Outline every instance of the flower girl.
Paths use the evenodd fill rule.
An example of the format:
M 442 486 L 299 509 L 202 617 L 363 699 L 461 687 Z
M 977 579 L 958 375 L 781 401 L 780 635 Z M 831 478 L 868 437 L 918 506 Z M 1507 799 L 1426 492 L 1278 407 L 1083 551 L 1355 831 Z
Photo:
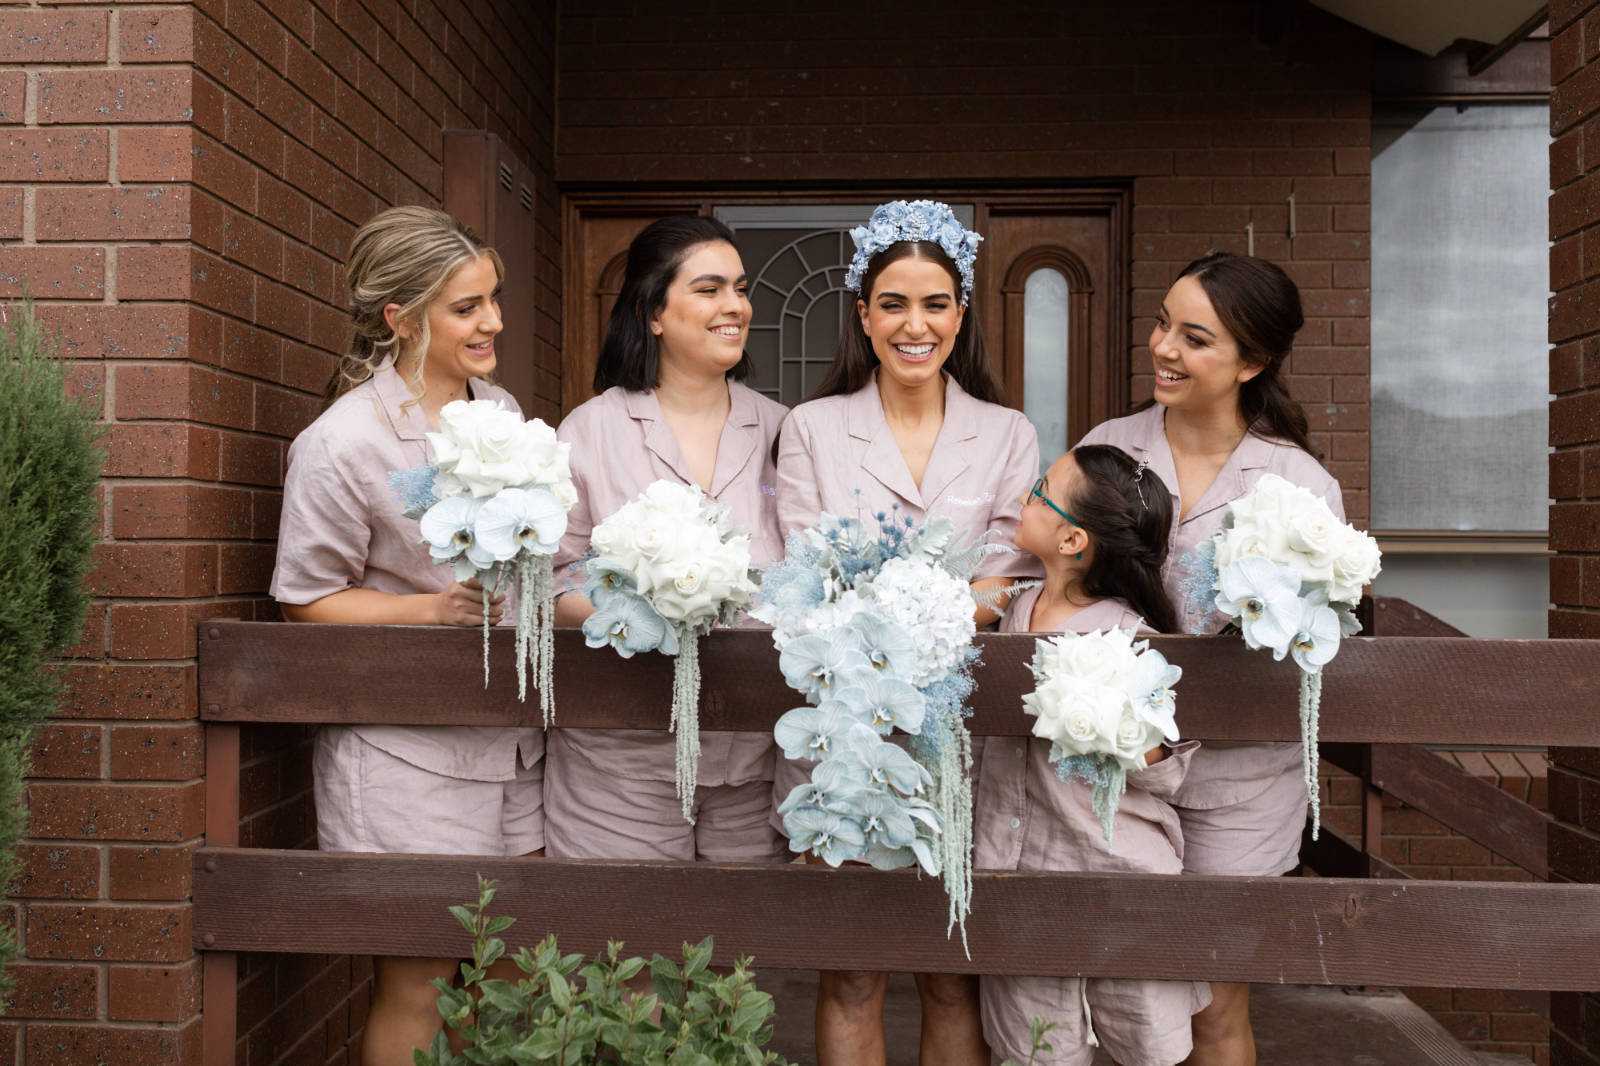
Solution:
M 1025 497 L 1016 545 L 1042 561 L 1045 583 L 1013 599 L 1001 624 L 1003 632 L 1086 633 L 1107 629 L 1176 631 L 1175 611 L 1162 585 L 1161 572 L 1172 515 L 1171 497 L 1160 481 L 1119 449 L 1103 445 L 1081 446 L 1058 459 Z M 1184 776 L 1196 742 L 1157 747 L 1146 755 L 1147 767 L 1129 772 L 1109 843 L 1092 803 L 1092 788 L 1080 779 L 1063 780 L 1051 758 L 1051 742 L 1039 738 L 990 738 L 982 754 L 975 810 L 976 868 L 1010 870 L 1181 873 L 1183 846 L 1178 818 L 1167 799 Z M 1029 1061 L 1031 1018 L 1041 1017 L 1057 1026 L 1047 1037 L 1053 1050 L 1031 1060 L 1044 1066 L 1089 1066 L 1095 1044 L 1104 1044 L 1121 1066 L 1173 1066 L 1191 1051 L 1190 1017 L 1210 1000 L 1204 983 L 1102 978 L 983 977 L 980 994 L 984 1033 L 996 1056 Z

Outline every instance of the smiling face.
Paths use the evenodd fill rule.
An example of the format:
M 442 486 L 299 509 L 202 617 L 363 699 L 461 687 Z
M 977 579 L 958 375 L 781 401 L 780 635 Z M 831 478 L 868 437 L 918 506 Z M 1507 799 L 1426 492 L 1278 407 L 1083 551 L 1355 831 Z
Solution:
M 1087 532 L 1080 526 L 1064 518 L 1053 508 L 1031 493 L 1024 497 L 1015 543 L 1017 547 L 1049 562 L 1062 561 L 1077 563 L 1073 556 L 1086 550 L 1089 540 Z M 1082 474 L 1072 454 L 1068 451 L 1054 462 L 1044 476 L 1044 484 L 1038 488 L 1056 508 L 1071 513 L 1073 496 Z
M 1265 365 L 1248 363 L 1242 356 L 1237 340 L 1225 329 L 1199 280 L 1191 276 L 1180 278 L 1167 293 L 1149 340 L 1155 376 L 1154 398 L 1164 406 L 1198 412 L 1220 406 L 1237 411 L 1240 387 L 1262 371 Z
M 494 340 L 502 328 L 499 304 L 501 281 L 493 261 L 486 256 L 480 256 L 458 268 L 427 307 L 428 345 L 424 371 L 430 380 L 463 387 L 469 378 L 485 377 L 494 371 L 497 361 Z
M 726 373 L 738 364 L 744 351 L 752 309 L 748 294 L 748 282 L 738 250 L 725 241 L 711 241 L 694 246 L 683 259 L 667 290 L 664 307 L 650 322 L 650 330 L 659 338 L 661 362 L 693 376 Z
M 942 265 L 929 259 L 907 256 L 888 264 L 877 275 L 868 299 L 857 300 L 857 310 L 863 329 L 885 374 L 901 385 L 912 389 L 935 381 L 953 349 L 966 312 L 958 301 L 958 283 Z

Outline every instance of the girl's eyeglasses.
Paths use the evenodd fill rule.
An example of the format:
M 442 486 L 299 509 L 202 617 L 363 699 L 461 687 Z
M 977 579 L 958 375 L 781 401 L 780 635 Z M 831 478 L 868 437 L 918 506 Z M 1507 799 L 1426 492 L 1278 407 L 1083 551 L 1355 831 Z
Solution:
M 1033 485 L 1029 493 L 1030 499 L 1036 498 L 1044 503 L 1048 507 L 1070 523 L 1081 528 L 1082 523 L 1071 514 L 1055 504 L 1043 491 L 1046 485 L 1045 478 L 1041 476 Z

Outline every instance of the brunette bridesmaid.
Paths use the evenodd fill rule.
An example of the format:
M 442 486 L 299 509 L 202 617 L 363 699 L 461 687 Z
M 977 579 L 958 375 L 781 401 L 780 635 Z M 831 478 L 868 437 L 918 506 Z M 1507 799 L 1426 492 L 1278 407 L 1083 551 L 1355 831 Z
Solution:
M 1173 497 L 1176 516 L 1163 575 L 1185 633 L 1218 633 L 1228 621 L 1214 606 L 1196 549 L 1220 529 L 1228 503 L 1247 494 L 1261 477 L 1271 472 L 1322 496 L 1340 519 L 1344 514 L 1340 486 L 1313 456 L 1306 414 L 1290 395 L 1282 377 L 1283 364 L 1304 321 L 1299 290 L 1283 270 L 1268 260 L 1216 252 L 1186 266 L 1165 296 L 1149 340 L 1154 376 L 1154 402 L 1135 414 L 1101 424 L 1079 442 L 1113 444 L 1147 465 Z M 1182 821 L 1186 873 L 1276 876 L 1295 871 L 1307 808 L 1298 743 L 1207 743 L 1195 753 L 1187 776 L 1172 800 Z M 1194 1066 L 1249 1066 L 1256 1061 L 1247 984 L 1212 983 L 1212 1004 L 1194 1017 Z
M 658 479 L 696 486 L 729 510 L 735 527 L 751 534 L 751 562 L 759 568 L 783 556 L 775 509 L 773 444 L 786 409 L 742 384 L 750 365 L 744 350 L 751 314 L 747 278 L 730 230 L 715 219 L 676 215 L 651 223 L 631 242 L 623 283 L 612 312 L 595 373 L 596 396 L 567 415 L 557 435 L 572 444 L 571 465 L 577 496 L 555 563 L 567 586 L 557 602 L 558 624 L 577 625 L 594 610 L 582 591 L 581 563 L 594 527 Z M 786 851 L 769 818 L 775 750 L 772 733 L 703 733 L 692 825 L 684 820 L 675 785 L 675 740 L 666 732 L 666 703 L 660 731 L 557 729 L 550 734 L 546 786 L 550 855 L 564 858 L 777 861 Z
M 898 201 L 877 207 L 867 225 L 853 232 L 858 247 L 845 283 L 858 295 L 854 315 L 848 315 L 833 365 L 816 398 L 795 408 L 784 423 L 779 445 L 777 506 L 783 534 L 814 524 L 822 512 L 873 521 L 878 513 L 922 521 L 935 516 L 951 520 L 959 544 L 985 539 L 1009 545 L 1017 527 L 1021 499 L 1040 469 L 1036 433 L 1022 414 L 1000 404 L 970 300 L 978 235 L 964 229 L 946 204 Z M 886 1061 L 882 1017 L 888 974 L 826 971 L 821 974 L 817 1008 L 817 1047 L 820 1066 L 873 1066 Z M 988 1066 L 978 1012 L 976 979 L 967 975 L 917 975 L 922 1002 L 921 1062 L 926 1066 Z M 1027 557 L 1013 553 L 988 555 L 976 576 L 975 589 L 997 592 L 1038 565 Z M 809 766 L 779 757 L 775 801 L 780 802 L 809 775 Z M 997 612 L 979 608 L 979 624 L 994 621 Z
M 330 385 L 331 406 L 294 440 L 289 451 L 276 565 L 270 592 L 293 622 L 479 626 L 485 593 L 475 581 L 453 582 L 450 570 L 432 562 L 416 521 L 405 517 L 388 476 L 430 461 L 425 434 L 436 427 L 440 408 L 454 400 L 495 400 L 516 411 L 516 400 L 488 380 L 496 366 L 502 265 L 498 255 L 462 224 L 440 211 L 404 206 L 381 212 L 354 234 L 346 272 L 354 338 Z M 508 856 L 538 853 L 545 847 L 542 732 L 524 727 L 370 726 L 321 728 L 314 756 L 314 786 L 319 848 L 332 851 Z M 431 979 L 452 977 L 457 959 L 376 958 L 375 986 L 362 1049 L 362 1066 L 410 1066 L 412 1049 L 429 1046 L 442 1025 Z M 489 617 L 498 624 L 505 604 L 493 596 Z

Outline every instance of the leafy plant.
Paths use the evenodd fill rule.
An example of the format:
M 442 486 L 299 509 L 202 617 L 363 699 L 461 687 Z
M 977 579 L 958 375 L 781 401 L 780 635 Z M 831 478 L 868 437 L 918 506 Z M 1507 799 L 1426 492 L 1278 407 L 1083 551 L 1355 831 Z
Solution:
M 1030 1054 L 1025 1064 L 1018 1064 L 1014 1059 L 1006 1059 L 1000 1066 L 1034 1066 L 1040 1052 L 1053 1052 L 1054 1048 L 1047 1038 L 1049 1033 L 1059 1027 L 1058 1023 L 1047 1021 L 1040 1017 L 1033 1017 L 1030 1021 Z
M 23 792 L 35 730 L 54 710 L 60 686 L 48 663 L 78 640 L 89 597 L 83 585 L 100 517 L 94 490 L 101 466 L 95 412 L 66 395 L 64 369 L 40 329 L 29 302 L 0 307 L 0 493 L 0 895 L 8 890 L 17 872 L 15 846 L 27 828 Z M 10 980 L 3 971 L 17 953 L 13 930 L 0 925 L 0 1005 L 9 998 Z
M 480 878 L 477 906 L 455 906 L 449 910 L 473 939 L 473 960 L 462 963 L 459 983 L 436 979 L 438 1010 L 463 1050 L 452 1052 L 447 1032 L 440 1032 L 429 1049 L 414 1051 L 414 1066 L 514 1066 L 625 1063 L 629 1066 L 790 1066 L 778 1054 L 762 1050 L 771 1038 L 772 996 L 756 989 L 748 958 L 741 958 L 729 974 L 711 970 L 712 939 L 684 946 L 682 964 L 656 954 L 648 963 L 652 993 L 638 995 L 630 985 L 647 967 L 642 957 L 623 958 L 621 942 L 610 942 L 604 955 L 586 963 L 582 954 L 560 954 L 555 937 L 547 935 L 533 950 L 523 946 L 511 959 L 522 976 L 514 981 L 489 977 L 489 968 L 507 955 L 501 935 L 514 924 L 514 918 L 486 914 L 495 896 L 496 882 Z

